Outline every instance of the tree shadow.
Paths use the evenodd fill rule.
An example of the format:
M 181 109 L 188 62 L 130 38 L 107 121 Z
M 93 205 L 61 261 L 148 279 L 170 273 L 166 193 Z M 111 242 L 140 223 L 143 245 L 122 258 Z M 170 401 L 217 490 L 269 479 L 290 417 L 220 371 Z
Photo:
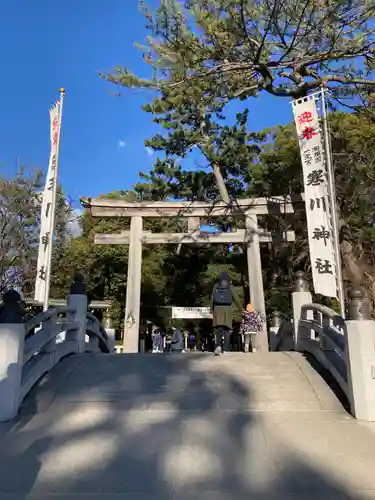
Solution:
M 2 499 L 7 500 L 7 492 L 18 492 L 17 499 L 38 498 L 62 500 L 77 492 L 79 500 L 96 498 L 159 499 L 193 500 L 250 499 L 258 500 L 305 499 L 336 500 L 355 499 L 334 480 L 330 478 L 295 450 L 285 448 L 283 441 L 275 445 L 274 434 L 263 421 L 264 413 L 253 410 L 255 394 L 244 376 L 237 376 L 230 358 L 234 356 L 245 374 L 252 357 L 236 354 L 215 358 L 211 355 L 199 354 L 146 355 L 86 355 L 85 361 L 68 374 L 48 406 L 32 418 L 23 410 L 15 423 L 1 438 L 0 490 Z

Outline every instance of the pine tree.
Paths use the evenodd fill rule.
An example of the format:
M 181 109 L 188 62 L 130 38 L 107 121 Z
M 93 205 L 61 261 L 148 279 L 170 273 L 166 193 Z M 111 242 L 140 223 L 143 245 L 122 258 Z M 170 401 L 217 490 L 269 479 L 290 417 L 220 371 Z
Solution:
M 197 185 L 192 195 L 206 193 L 212 198 L 219 192 L 221 199 L 229 204 L 238 187 L 218 159 L 219 146 L 212 141 L 213 124 L 222 114 L 226 104 L 233 99 L 246 99 L 265 91 L 278 97 L 298 98 L 322 87 L 329 87 L 338 100 L 353 105 L 352 95 L 360 96 L 369 111 L 375 86 L 375 39 L 371 21 L 375 11 L 375 5 L 369 0 L 339 0 L 333 1 L 289 0 L 189 0 L 183 3 L 178 0 L 160 0 L 160 5 L 153 14 L 140 0 L 150 34 L 147 45 L 137 45 L 143 52 L 145 61 L 154 73 L 150 80 L 139 78 L 126 68 L 116 68 L 114 72 L 103 76 L 112 83 L 129 88 L 146 88 L 159 90 L 159 97 L 145 110 L 159 116 L 156 121 L 169 131 L 167 139 L 156 135 L 150 144 L 159 150 L 164 148 L 166 156 L 154 171 L 152 181 L 154 191 L 147 194 L 153 199 L 174 194 L 180 187 L 180 179 L 174 187 L 169 182 L 167 192 L 163 180 L 172 174 L 175 180 L 183 177 L 180 167 L 170 156 L 186 157 L 188 151 L 197 146 L 212 168 L 215 186 L 200 172 L 189 175 L 192 184 Z
M 182 93 L 187 94 L 198 85 L 206 87 L 205 101 L 223 104 L 234 98 L 245 99 L 264 91 L 276 96 L 298 98 L 323 86 L 328 87 L 339 98 L 360 94 L 365 97 L 374 92 L 375 44 L 373 21 L 375 6 L 373 0 L 188 0 L 184 2 L 177 0 L 161 0 L 154 14 L 141 3 L 150 34 L 147 45 L 139 46 L 143 52 L 145 61 L 153 70 L 153 76 L 150 80 L 139 78 L 125 68 L 116 68 L 114 72 L 104 76 L 112 83 L 131 88 L 153 88 L 168 94 L 178 89 Z
M 153 114 L 155 122 L 163 126 L 166 135 L 157 134 L 150 140 L 145 142 L 146 146 L 164 155 L 164 159 L 159 158 L 150 174 L 140 174 L 145 183 L 137 184 L 136 189 L 151 199 L 163 199 L 168 197 L 183 198 L 191 201 L 195 200 L 216 201 L 219 197 L 228 202 L 241 196 L 245 185 L 251 176 L 251 165 L 259 150 L 257 143 L 262 135 L 247 132 L 247 124 L 248 111 L 237 114 L 235 124 L 231 126 L 223 123 L 224 117 L 220 109 L 212 109 L 206 113 L 199 110 L 191 98 L 187 103 L 185 96 L 176 95 L 173 99 L 156 99 L 153 104 L 144 106 L 145 111 Z M 184 170 L 180 162 L 194 152 L 200 164 L 196 170 Z M 224 182 L 225 192 L 220 191 L 220 177 Z M 214 176 L 206 169 L 212 169 Z

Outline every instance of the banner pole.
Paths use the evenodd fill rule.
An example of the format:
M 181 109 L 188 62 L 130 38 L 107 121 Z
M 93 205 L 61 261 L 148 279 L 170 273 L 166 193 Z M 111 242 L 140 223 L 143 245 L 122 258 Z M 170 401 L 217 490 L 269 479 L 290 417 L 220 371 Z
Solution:
M 332 221 L 333 242 L 337 268 L 336 271 L 338 298 L 340 306 L 340 313 L 343 318 L 345 318 L 345 298 L 343 284 L 341 258 L 339 241 L 338 212 L 336 200 L 336 195 L 334 173 L 332 161 L 331 143 L 330 139 L 325 94 L 325 90 L 322 86 L 321 91 L 322 111 L 323 123 L 324 139 L 326 154 L 326 160 L 328 179 L 328 190 Z
M 51 216 L 50 231 L 50 238 L 49 243 L 47 249 L 47 257 L 46 280 L 45 290 L 44 305 L 43 309 L 47 311 L 49 304 L 50 282 L 51 276 L 52 258 L 53 242 L 53 238 L 55 227 L 56 210 L 57 192 L 57 186 L 59 157 L 60 147 L 60 140 L 62 117 L 63 106 L 65 91 L 62 87 L 60 90 L 60 102 L 59 117 L 58 132 L 56 152 L 56 161 L 54 182 L 52 194 Z

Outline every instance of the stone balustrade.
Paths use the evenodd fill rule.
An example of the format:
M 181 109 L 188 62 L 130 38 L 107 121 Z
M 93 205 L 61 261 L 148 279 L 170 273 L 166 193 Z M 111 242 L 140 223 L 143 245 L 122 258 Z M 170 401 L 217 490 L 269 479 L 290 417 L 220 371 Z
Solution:
M 4 296 L 0 310 L 0 422 L 11 420 L 17 415 L 20 405 L 33 386 L 49 371 L 68 355 L 89 352 L 103 352 L 108 353 L 115 352 L 115 344 L 114 331 L 108 317 L 104 320 L 107 328 L 103 327 L 95 316 L 88 312 L 87 296 L 83 290 L 72 287 L 65 306 L 51 308 L 33 317 L 27 322 L 23 321 L 24 312 L 20 295 L 15 290 L 10 290 Z
M 22 304 L 19 294 L 12 290 L 5 294 L 0 309 L 0 421 L 12 420 L 17 414 L 20 404 L 36 382 L 68 355 L 89 352 L 115 353 L 114 331 L 109 315 L 105 314 L 104 327 L 93 314 L 88 311 L 87 297 L 82 283 L 76 283 L 71 289 L 65 306 L 60 306 L 49 309 L 24 322 Z M 332 375 L 347 397 L 353 416 L 366 421 L 375 421 L 375 321 L 371 318 L 368 302 L 362 288 L 353 288 L 348 292 L 349 300 L 346 320 L 333 310 L 320 304 L 314 304 L 303 273 L 298 272 L 292 298 L 293 320 L 285 321 L 277 311 L 273 313 L 269 334 L 270 350 L 292 350 L 309 353 Z
M 297 275 L 296 285 L 292 295 L 293 315 L 293 330 L 294 350 L 302 352 L 307 352 L 314 356 L 321 365 L 331 373 L 347 397 L 353 416 L 366 421 L 375 421 L 375 321 L 371 318 L 368 301 L 363 289 L 354 287 L 348 291 L 349 300 L 346 318 L 342 318 L 337 312 L 325 306 L 312 303 L 312 298 L 303 275 L 300 271 Z

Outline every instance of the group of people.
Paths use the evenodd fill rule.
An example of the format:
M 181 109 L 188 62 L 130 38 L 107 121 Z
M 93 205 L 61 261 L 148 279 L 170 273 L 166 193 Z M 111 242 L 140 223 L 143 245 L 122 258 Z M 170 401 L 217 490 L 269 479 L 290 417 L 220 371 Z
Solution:
M 233 313 L 232 308 L 234 304 L 242 313 L 242 318 L 239 331 L 237 333 L 245 352 L 255 349 L 253 341 L 256 333 L 263 330 L 265 318 L 259 313 L 255 311 L 251 303 L 249 303 L 244 312 L 242 305 L 230 283 L 228 273 L 222 272 L 219 283 L 215 284 L 212 292 L 211 309 L 213 321 L 214 344 L 213 349 L 216 356 L 231 350 L 231 346 L 233 339 Z M 181 352 L 185 352 L 185 341 L 180 329 L 176 328 L 166 335 L 161 329 L 155 329 L 152 334 L 152 352 L 157 353 L 174 351 Z M 189 351 L 195 349 L 196 340 L 195 335 L 191 333 L 187 339 L 187 347 Z
M 170 332 L 166 334 L 160 329 L 155 329 L 152 334 L 152 352 L 155 353 L 168 352 L 175 351 L 180 352 L 184 352 L 184 339 L 179 329 L 175 328 Z

